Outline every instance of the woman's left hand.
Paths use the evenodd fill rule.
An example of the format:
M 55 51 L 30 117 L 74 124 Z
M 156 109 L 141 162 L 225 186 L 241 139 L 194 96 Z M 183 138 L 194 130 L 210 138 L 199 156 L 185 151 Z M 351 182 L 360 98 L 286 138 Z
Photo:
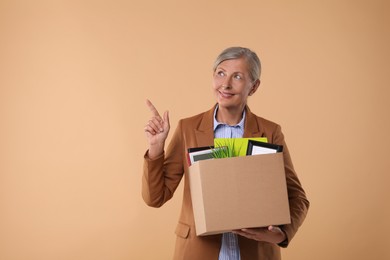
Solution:
M 240 235 L 253 240 L 267 242 L 277 244 L 282 242 L 286 239 L 286 235 L 279 227 L 275 226 L 271 226 L 267 227 L 261 228 L 254 228 L 246 229 L 234 230 L 233 233 Z

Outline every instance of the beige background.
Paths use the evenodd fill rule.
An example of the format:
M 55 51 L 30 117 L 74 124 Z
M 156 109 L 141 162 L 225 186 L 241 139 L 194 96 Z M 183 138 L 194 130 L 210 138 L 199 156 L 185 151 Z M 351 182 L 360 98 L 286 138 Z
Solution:
M 0 0 L 0 260 L 170 259 L 175 238 L 173 233 L 179 213 L 182 185 L 173 199 L 160 209 L 148 208 L 141 199 L 142 156 L 147 146 L 142 128 L 150 115 L 143 101 L 149 97 L 161 111 L 170 110 L 172 129 L 179 119 L 209 109 L 214 101 L 211 91 L 211 65 L 217 54 L 226 47 L 234 45 L 248 46 L 258 52 L 263 64 L 262 87 L 248 102 L 253 111 L 282 125 L 297 171 L 312 204 L 307 219 L 289 248 L 282 251 L 285 259 L 343 259 L 389 259 L 390 229 L 388 147 L 390 143 L 389 102 L 390 14 L 388 1 L 205 1 L 24 1 Z

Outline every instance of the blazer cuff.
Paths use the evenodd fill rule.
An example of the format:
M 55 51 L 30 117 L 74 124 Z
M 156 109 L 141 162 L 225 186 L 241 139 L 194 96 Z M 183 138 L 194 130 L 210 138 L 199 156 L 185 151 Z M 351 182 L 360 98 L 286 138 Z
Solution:
M 278 246 L 283 247 L 281 248 L 286 248 L 288 246 L 289 242 L 289 240 L 287 234 L 283 229 L 283 228 L 280 227 L 281 231 L 285 234 L 286 238 L 285 240 L 279 243 L 278 242 Z
M 148 161 L 157 161 L 161 159 L 162 158 L 164 158 L 164 154 L 166 154 L 164 152 L 159 156 L 153 159 L 150 159 L 148 154 L 149 152 L 149 150 L 147 150 L 144 155 L 144 159 Z

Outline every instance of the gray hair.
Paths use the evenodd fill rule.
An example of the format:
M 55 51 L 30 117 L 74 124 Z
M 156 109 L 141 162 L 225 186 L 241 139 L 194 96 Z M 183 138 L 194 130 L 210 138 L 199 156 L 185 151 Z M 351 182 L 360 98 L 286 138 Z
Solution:
M 249 70 L 249 74 L 252 81 L 256 81 L 260 78 L 261 70 L 261 65 L 260 60 L 255 52 L 251 51 L 250 49 L 242 47 L 230 47 L 221 52 L 215 61 L 213 67 L 213 71 L 215 71 L 218 65 L 224 61 L 227 60 L 243 58 L 246 60 Z

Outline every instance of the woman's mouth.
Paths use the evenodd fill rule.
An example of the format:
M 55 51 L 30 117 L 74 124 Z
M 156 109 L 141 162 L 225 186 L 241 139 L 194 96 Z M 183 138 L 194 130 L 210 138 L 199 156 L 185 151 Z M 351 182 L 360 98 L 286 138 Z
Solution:
M 230 97 L 234 96 L 234 94 L 227 92 L 223 92 L 219 91 L 220 96 L 224 98 L 232 98 Z

